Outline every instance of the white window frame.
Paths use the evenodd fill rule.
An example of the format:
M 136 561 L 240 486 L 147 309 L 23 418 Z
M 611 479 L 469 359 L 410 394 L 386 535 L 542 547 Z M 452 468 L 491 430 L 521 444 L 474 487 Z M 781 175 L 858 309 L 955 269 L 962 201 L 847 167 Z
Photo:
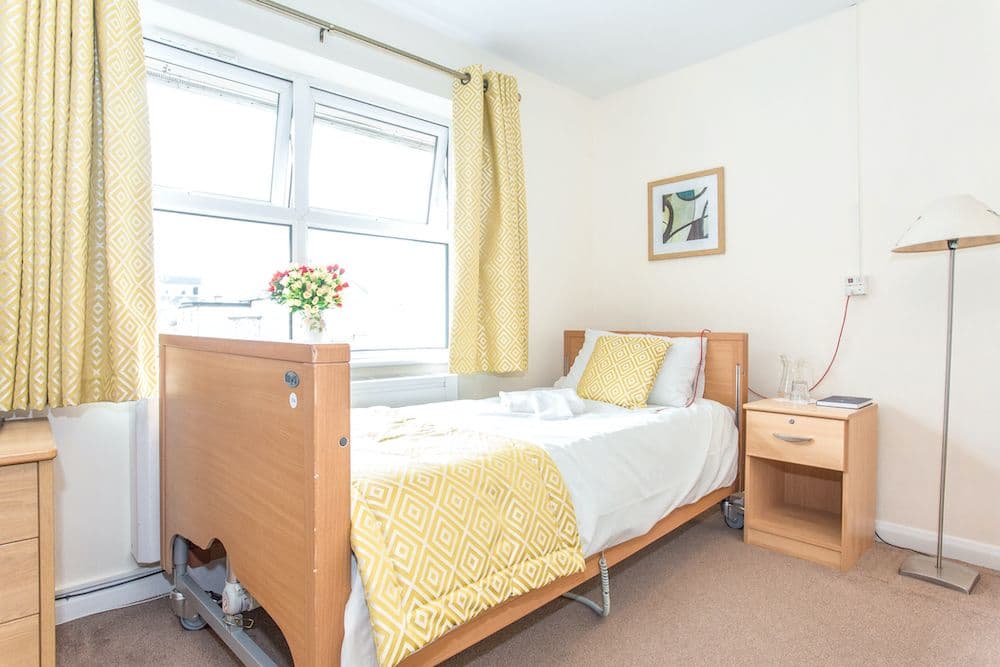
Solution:
M 160 42 L 153 37 L 145 37 L 146 55 L 152 58 L 277 92 L 279 96 L 270 202 L 207 193 L 183 191 L 159 186 L 153 187 L 153 209 L 243 221 L 288 225 L 292 238 L 291 261 L 305 263 L 308 257 L 307 239 L 309 228 L 442 244 L 446 246 L 446 256 L 450 264 L 452 248 L 448 208 L 449 145 L 450 127 L 438 119 L 421 118 L 405 110 L 367 102 L 335 92 L 336 85 L 240 58 L 237 62 L 228 62 Z M 435 136 L 436 142 L 428 218 L 425 224 L 343 213 L 311 207 L 309 203 L 309 171 L 313 120 L 317 105 L 331 107 Z M 451 268 L 446 265 L 447 291 L 444 317 L 445 346 L 441 348 L 402 348 L 387 350 L 352 350 L 352 364 L 358 366 L 446 363 L 448 357 Z
M 375 223 L 383 230 L 390 230 L 393 237 L 408 238 L 415 233 L 421 236 L 421 240 L 429 240 L 423 236 L 440 237 L 447 232 L 447 174 L 448 128 L 439 124 L 340 95 L 315 87 L 311 87 L 313 117 L 320 106 L 361 116 L 435 137 L 435 151 L 432 179 L 424 222 L 402 221 L 340 212 L 312 206 L 306 201 L 311 217 L 324 220 L 332 224 L 350 227 Z M 302 121 L 309 124 L 309 141 L 304 144 L 307 155 L 295 155 L 306 161 L 307 169 L 313 147 L 311 140 L 313 122 L 311 117 Z M 308 198 L 308 183 L 304 189 L 296 195 Z M 377 235 L 389 235 L 382 231 Z
M 249 199 L 213 193 L 190 192 L 159 186 L 155 189 L 165 194 L 191 195 L 267 205 L 288 206 L 290 180 L 289 175 L 291 155 L 288 139 L 292 112 L 293 85 L 291 80 L 233 64 L 225 63 L 151 40 L 145 39 L 145 56 L 165 63 L 203 72 L 210 75 L 270 91 L 278 95 L 270 196 L 269 200 Z M 237 79 L 233 68 L 239 68 Z

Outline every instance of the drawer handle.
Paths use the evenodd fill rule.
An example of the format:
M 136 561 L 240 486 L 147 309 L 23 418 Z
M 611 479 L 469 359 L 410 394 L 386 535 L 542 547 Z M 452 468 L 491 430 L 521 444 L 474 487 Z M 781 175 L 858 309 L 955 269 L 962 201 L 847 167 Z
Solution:
M 776 438 L 785 442 L 796 444 L 804 444 L 815 441 L 813 437 L 801 436 L 794 436 L 777 433 L 771 434 Z

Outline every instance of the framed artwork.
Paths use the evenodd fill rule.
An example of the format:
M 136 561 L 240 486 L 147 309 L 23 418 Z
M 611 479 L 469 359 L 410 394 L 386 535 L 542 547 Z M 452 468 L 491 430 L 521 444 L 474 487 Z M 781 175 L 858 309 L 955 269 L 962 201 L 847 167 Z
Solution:
M 648 257 L 649 261 L 713 254 L 722 254 L 725 250 L 724 204 L 724 169 L 720 167 L 648 183 Z

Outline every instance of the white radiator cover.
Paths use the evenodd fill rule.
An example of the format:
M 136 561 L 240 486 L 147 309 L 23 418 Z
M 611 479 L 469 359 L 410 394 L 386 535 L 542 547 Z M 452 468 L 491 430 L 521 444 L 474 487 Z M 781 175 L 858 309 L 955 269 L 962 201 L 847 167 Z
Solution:
M 159 562 L 160 534 L 159 455 L 159 423 L 158 398 L 139 400 L 133 404 L 133 423 L 130 490 L 132 509 L 131 546 L 133 558 L 140 564 L 153 564 Z
M 395 407 L 453 400 L 457 400 L 458 388 L 457 376 L 452 374 L 434 374 L 429 375 L 353 380 L 351 389 L 352 407 L 369 407 L 379 405 Z
M 140 564 L 151 564 L 160 561 L 159 456 L 157 398 L 134 403 L 131 478 L 132 520 L 131 546 L 133 558 Z M 458 376 L 450 374 L 424 375 L 358 380 L 352 382 L 352 407 L 368 407 L 378 405 L 394 407 L 452 400 L 456 400 L 458 393 Z

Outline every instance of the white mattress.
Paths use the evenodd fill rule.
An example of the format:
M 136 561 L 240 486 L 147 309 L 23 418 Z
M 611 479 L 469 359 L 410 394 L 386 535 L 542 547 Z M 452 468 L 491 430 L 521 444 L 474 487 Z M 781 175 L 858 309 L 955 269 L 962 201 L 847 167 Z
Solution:
M 632 411 L 600 402 L 586 401 L 587 413 L 570 419 L 545 421 L 530 415 L 514 415 L 502 411 L 496 398 L 476 401 L 458 401 L 403 408 L 400 412 L 439 424 L 504 435 L 543 446 L 560 469 L 574 504 L 584 554 L 588 556 L 647 532 L 658 521 L 674 510 L 734 481 L 738 465 L 738 437 L 732 410 L 714 401 L 699 399 L 689 408 L 649 408 Z M 352 557 L 352 591 L 345 612 L 345 634 L 341 665 L 377 665 L 368 611 L 359 574 Z M 355 411 L 352 419 L 358 426 L 365 421 L 365 409 Z

